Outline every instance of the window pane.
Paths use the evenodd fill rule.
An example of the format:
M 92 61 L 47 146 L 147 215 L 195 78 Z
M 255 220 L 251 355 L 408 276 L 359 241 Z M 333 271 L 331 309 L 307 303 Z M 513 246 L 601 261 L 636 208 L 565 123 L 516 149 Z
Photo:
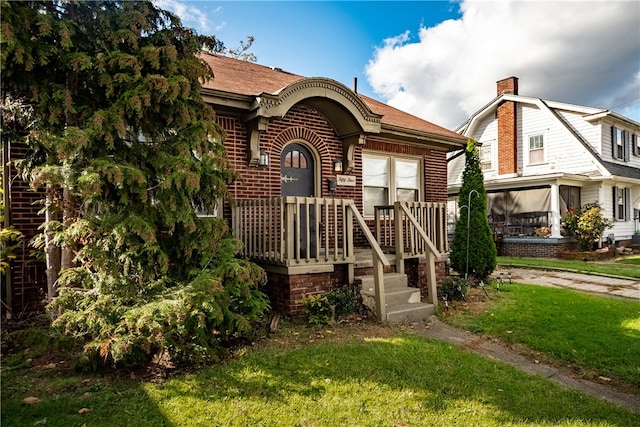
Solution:
M 538 135 L 530 137 L 530 150 L 542 149 L 544 147 L 543 136 L 544 135 Z
M 417 190 L 411 189 L 397 189 L 397 200 L 395 201 L 404 202 L 410 202 L 417 201 Z
M 297 150 L 293 150 L 285 155 L 284 167 L 291 168 L 296 168 L 307 169 L 307 159 L 305 155 L 301 152 Z
M 387 188 L 373 187 L 364 187 L 364 192 L 363 196 L 364 200 L 364 214 L 368 216 L 374 216 L 374 206 L 384 205 L 388 205 L 388 193 Z
M 531 150 L 530 153 L 530 163 L 543 163 L 544 161 L 544 150 Z
M 389 158 L 379 158 L 363 156 L 363 185 L 367 186 L 388 187 L 389 177 Z
M 484 143 L 479 149 L 479 154 L 481 166 L 482 170 L 492 169 L 492 147 L 490 143 Z
M 404 188 L 419 189 L 419 173 L 418 162 L 401 160 L 396 160 L 395 164 L 396 186 L 398 188 Z

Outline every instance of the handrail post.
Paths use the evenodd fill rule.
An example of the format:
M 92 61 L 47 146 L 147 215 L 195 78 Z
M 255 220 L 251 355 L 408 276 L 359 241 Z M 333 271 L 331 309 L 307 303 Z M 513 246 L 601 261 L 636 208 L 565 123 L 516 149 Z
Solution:
M 401 202 L 396 202 L 396 205 L 393 210 L 394 214 L 395 236 L 396 267 L 396 272 L 400 274 L 405 274 L 404 257 L 404 243 L 403 222 L 404 218 L 400 210 L 397 206 Z
M 435 268 L 435 256 L 440 254 L 440 253 L 417 220 L 410 212 L 407 207 L 396 201 L 395 207 L 397 210 L 402 211 L 407 218 L 414 226 L 419 236 L 423 239 L 426 244 L 427 268 L 428 290 L 430 303 L 437 307 L 438 300 L 436 295 L 437 290 Z
M 384 323 L 387 321 L 386 308 L 385 296 L 384 291 L 384 274 L 383 265 L 376 251 L 373 251 L 372 258 L 373 256 L 373 264 L 374 282 L 375 292 L 376 314 L 379 320 Z

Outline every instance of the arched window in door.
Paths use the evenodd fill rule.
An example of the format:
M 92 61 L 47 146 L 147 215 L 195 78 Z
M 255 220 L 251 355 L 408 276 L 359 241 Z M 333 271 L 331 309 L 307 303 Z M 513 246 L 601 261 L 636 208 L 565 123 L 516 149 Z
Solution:
M 304 153 L 299 150 L 294 149 L 285 154 L 284 163 L 284 167 L 291 168 L 308 169 L 308 162 L 307 158 Z

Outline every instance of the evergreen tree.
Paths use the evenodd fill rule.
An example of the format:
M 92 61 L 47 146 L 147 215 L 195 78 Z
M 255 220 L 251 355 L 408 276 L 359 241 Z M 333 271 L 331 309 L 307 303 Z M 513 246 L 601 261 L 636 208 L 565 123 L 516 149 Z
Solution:
M 460 208 L 459 217 L 456 224 L 450 257 L 452 268 L 461 274 L 469 275 L 484 281 L 495 270 L 497 253 L 491 230 L 488 223 L 486 200 L 486 194 L 476 141 L 469 140 L 465 152 L 465 168 L 463 172 L 463 182 L 459 194 L 459 202 Z
M 224 47 L 215 37 L 201 36 L 182 26 L 178 18 L 146 1 L 82 1 L 2 2 L 2 91 L 32 104 L 40 126 L 27 137 L 32 153 L 22 164 L 23 174 L 35 188 L 47 188 L 45 235 L 47 249 L 63 248 L 57 277 L 54 255 L 49 266 L 59 294 L 49 305 L 56 326 L 87 341 L 86 350 L 110 363 L 138 363 L 154 355 L 169 354 L 175 362 L 200 363 L 217 357 L 228 339 L 250 333 L 252 323 L 268 309 L 268 300 L 258 288 L 266 274 L 254 264 L 234 258 L 239 243 L 230 236 L 224 220 L 197 218 L 196 207 L 212 206 L 227 195 L 227 185 L 237 177 L 228 165 L 222 143 L 224 133 L 216 123 L 213 110 L 201 99 L 201 84 L 214 75 L 198 55 L 203 49 L 219 51 Z

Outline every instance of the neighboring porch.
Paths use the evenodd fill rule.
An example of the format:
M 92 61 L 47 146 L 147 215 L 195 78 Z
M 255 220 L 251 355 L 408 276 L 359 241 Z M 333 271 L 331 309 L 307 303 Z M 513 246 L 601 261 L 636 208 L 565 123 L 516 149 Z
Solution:
M 382 321 L 416 320 L 413 316 L 417 312 L 426 319 L 433 312 L 437 304 L 436 282 L 444 277 L 444 265 L 447 249 L 446 220 L 446 203 L 416 202 L 398 202 L 391 206 L 376 206 L 374 218 L 365 220 L 352 199 L 342 199 L 286 196 L 268 199 L 239 201 L 232 208 L 232 224 L 234 235 L 245 244 L 241 254 L 262 266 L 268 273 L 267 289 L 275 310 L 289 312 L 293 315 L 302 314 L 301 298 L 305 295 L 317 294 L 347 284 L 361 283 L 363 299 Z
M 485 182 L 487 190 L 487 218 L 494 237 L 498 255 L 517 257 L 539 257 L 556 258 L 559 253 L 576 248 L 575 238 L 566 235 L 562 218 L 571 207 L 580 206 L 580 198 L 581 188 L 576 186 L 562 185 L 556 178 L 543 180 L 535 185 L 522 187 L 519 178 L 512 183 L 513 187 L 504 188 L 504 182 Z M 449 236 L 452 238 L 459 212 L 458 195 L 450 195 L 448 205 L 449 218 L 448 223 Z

